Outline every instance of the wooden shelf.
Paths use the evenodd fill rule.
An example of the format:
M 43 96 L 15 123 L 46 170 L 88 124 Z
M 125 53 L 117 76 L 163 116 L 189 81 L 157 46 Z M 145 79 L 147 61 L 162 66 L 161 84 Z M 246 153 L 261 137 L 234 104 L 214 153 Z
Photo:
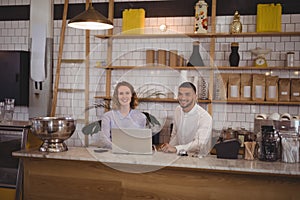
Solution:
M 209 41 L 209 54 L 210 60 L 208 66 L 201 67 L 179 66 L 160 66 L 153 64 L 153 66 L 147 65 L 145 61 L 145 66 L 98 66 L 95 68 L 106 70 L 106 86 L 104 96 L 96 96 L 95 98 L 111 101 L 111 94 L 112 70 L 186 70 L 197 70 L 207 72 L 208 70 L 209 78 L 209 93 L 214 95 L 214 79 L 217 72 L 221 71 L 225 73 L 241 73 L 245 72 L 250 73 L 255 73 L 256 69 L 261 71 L 257 72 L 262 74 L 273 71 L 284 72 L 290 71 L 296 74 L 300 70 L 300 66 L 291 67 L 281 66 L 258 67 L 252 66 L 242 66 L 238 67 L 222 66 L 213 66 L 216 59 L 216 45 L 218 42 L 218 38 L 230 38 L 232 39 L 240 37 L 292 37 L 296 37 L 300 36 L 300 32 L 247 32 L 235 34 L 231 34 L 228 32 L 216 32 L 217 2 L 217 0 L 212 0 L 210 7 L 211 7 L 211 33 L 178 33 L 158 32 L 155 34 L 113 34 L 113 31 L 108 31 L 107 34 L 99 35 L 95 35 L 96 38 L 107 39 L 108 48 L 107 59 L 107 63 L 112 63 L 112 48 L 114 39 L 130 39 L 133 43 L 135 38 L 136 39 L 151 41 L 148 39 L 163 38 L 161 39 L 172 38 L 180 40 L 185 39 L 201 40 L 202 37 Z M 300 105 L 300 102 L 282 102 L 250 101 L 232 101 L 202 100 L 198 100 L 199 103 L 208 103 L 207 110 L 212 115 L 213 103 L 230 104 L 267 105 Z M 157 98 L 139 98 L 139 102 L 155 102 L 178 103 L 178 100 L 173 98 Z M 110 12 L 113 17 L 113 8 Z
M 95 68 L 108 69 L 117 69 L 115 70 L 122 69 L 134 69 L 149 70 L 153 69 L 155 70 L 159 69 L 168 70 L 172 69 L 175 70 L 300 70 L 300 66 L 290 67 L 279 66 L 269 67 L 261 67 L 247 66 L 235 67 L 225 66 L 211 67 L 205 66 L 201 67 L 183 66 L 178 66 L 174 67 L 168 66 L 104 66 L 98 67 L 98 66 Z
M 255 37 L 272 36 L 300 36 L 300 32 L 247 32 L 243 33 L 232 34 L 228 33 L 215 33 L 214 36 L 217 37 Z
M 101 96 L 96 96 L 93 98 L 97 99 L 110 100 L 111 100 L 111 97 Z
M 58 90 L 59 92 L 72 93 L 79 92 L 83 92 L 86 90 L 84 89 L 75 89 L 63 88 L 59 88 Z
M 117 39 L 127 39 L 134 38 L 132 39 L 141 38 L 182 38 L 186 37 L 197 38 L 202 38 L 209 37 L 207 38 L 214 37 L 253 37 L 274 36 L 300 36 L 300 32 L 247 32 L 243 33 L 232 34 L 228 33 L 191 33 L 163 34 L 130 34 L 108 35 L 96 35 L 95 37 L 102 39 L 106 39 L 110 38 Z
M 291 67 L 279 66 L 260 67 L 250 66 L 233 67 L 227 66 L 217 66 L 219 67 L 214 67 L 214 69 L 221 70 L 300 70 L 300 66 Z
M 206 66 L 201 67 L 183 66 L 178 66 L 174 67 L 168 66 L 106 66 L 100 67 L 96 66 L 96 68 L 107 69 L 117 69 L 115 70 L 122 69 L 133 69 L 148 70 L 152 70 L 150 69 L 157 70 L 159 69 L 164 70 L 196 70 L 194 69 L 209 70 L 213 68 Z
M 148 38 L 178 38 L 195 37 L 213 37 L 211 36 L 215 34 L 208 33 L 204 34 L 187 34 L 181 33 L 183 34 L 177 33 L 175 34 L 128 34 L 110 35 L 96 35 L 95 37 L 102 39 L 106 39 L 110 38 L 117 39 L 127 39 Z
M 159 102 L 174 103 L 178 103 L 178 100 L 174 98 L 138 98 L 138 101 L 141 102 Z M 111 97 L 99 96 L 95 96 L 94 98 L 106 100 L 111 100 Z M 200 100 L 199 98 L 198 103 L 211 103 L 211 101 L 209 100 Z
M 278 102 L 262 101 L 254 101 L 248 100 L 250 101 L 240 100 L 213 100 L 212 103 L 216 103 L 229 104 L 249 104 L 254 105 L 252 104 L 261 105 L 300 105 L 300 102 Z
M 83 59 L 62 59 L 61 62 L 64 63 L 83 63 L 86 61 Z
M 178 100 L 173 98 L 139 98 L 139 102 L 159 102 L 174 103 L 178 103 Z M 199 98 L 198 103 L 211 103 L 211 101 L 209 100 L 200 100 Z

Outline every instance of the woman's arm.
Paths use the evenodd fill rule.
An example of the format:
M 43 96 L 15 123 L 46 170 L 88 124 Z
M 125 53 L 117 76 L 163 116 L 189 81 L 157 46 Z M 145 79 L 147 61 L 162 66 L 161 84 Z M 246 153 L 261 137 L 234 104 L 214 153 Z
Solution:
M 111 117 L 110 119 L 111 114 L 110 111 L 106 113 L 105 112 L 101 119 L 102 120 L 101 125 L 101 131 L 99 132 L 100 136 L 100 142 L 99 140 L 100 147 L 105 148 L 111 148 L 112 145 L 111 140 Z

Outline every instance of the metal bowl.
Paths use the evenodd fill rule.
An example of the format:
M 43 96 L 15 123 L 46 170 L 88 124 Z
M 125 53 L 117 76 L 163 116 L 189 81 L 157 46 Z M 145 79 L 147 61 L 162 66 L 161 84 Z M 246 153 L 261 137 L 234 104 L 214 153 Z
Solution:
M 31 124 L 32 122 L 31 129 L 30 127 L 32 133 L 43 141 L 43 143 L 39 149 L 40 151 L 47 152 L 59 152 L 66 151 L 68 150 L 67 145 L 63 141 L 71 137 L 74 132 L 76 128 L 76 122 L 73 118 L 67 117 L 37 117 L 31 119 Z

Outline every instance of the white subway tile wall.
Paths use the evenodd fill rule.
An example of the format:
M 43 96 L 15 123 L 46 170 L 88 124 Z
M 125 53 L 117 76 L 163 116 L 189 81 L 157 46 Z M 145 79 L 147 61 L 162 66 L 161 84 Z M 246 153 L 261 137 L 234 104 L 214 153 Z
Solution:
M 164 18 L 146 18 L 144 32 L 165 34 L 174 33 L 182 34 L 181 38 L 157 38 L 135 39 L 113 39 L 113 59 L 111 65 L 116 66 L 136 66 L 131 70 L 112 70 L 111 92 L 118 81 L 125 80 L 133 84 L 140 96 L 155 96 L 158 91 L 176 97 L 178 85 L 183 80 L 193 81 L 195 76 L 201 76 L 208 78 L 209 74 L 205 71 L 186 71 L 180 72 L 172 69 L 160 70 L 146 70 L 142 67 L 146 65 L 145 50 L 150 49 L 157 50 L 161 49 L 169 51 L 174 49 L 187 60 L 192 53 L 192 41 L 199 40 L 201 45 L 200 52 L 205 64 L 209 65 L 209 59 L 210 38 L 188 38 L 185 33 L 193 33 L 193 17 L 168 17 Z M 240 66 L 252 66 L 255 57 L 249 50 L 259 47 L 273 50 L 266 57 L 269 66 L 285 66 L 286 52 L 295 51 L 295 66 L 299 66 L 300 36 L 278 36 L 248 37 L 227 38 L 216 38 L 215 66 L 229 66 L 230 42 L 239 42 Z M 57 107 L 57 116 L 72 116 L 78 120 L 76 132 L 66 143 L 70 146 L 84 146 L 84 136 L 81 131 L 85 112 L 89 112 L 89 122 L 98 120 L 105 110 L 100 108 L 85 110 L 85 64 L 62 63 L 59 88 L 68 89 L 80 89 L 72 91 L 59 91 Z M 221 129 L 228 126 L 237 127 L 243 127 L 252 130 L 254 126 L 254 116 L 260 112 L 269 114 L 275 112 L 283 113 L 288 112 L 294 115 L 299 115 L 299 106 L 253 105 L 219 104 L 213 103 L 214 129 Z M 93 98 L 97 96 L 105 96 L 106 70 L 94 67 L 98 65 L 106 66 L 107 40 L 93 37 L 107 32 L 105 31 L 91 31 L 90 44 L 91 42 L 90 66 L 89 105 L 101 100 Z M 29 31 L 30 21 L 0 21 L 0 50 L 29 50 Z M 138 109 L 149 112 L 157 117 L 163 125 L 160 137 L 160 142 L 168 142 L 170 134 L 170 125 L 173 119 L 173 112 L 178 103 L 140 102 Z M 68 28 L 66 29 L 63 59 L 85 59 L 85 31 Z M 300 14 L 282 15 L 282 32 L 288 32 L 300 31 Z M 54 67 L 53 71 L 55 74 L 58 55 L 60 33 L 62 24 L 62 20 L 55 20 L 54 25 Z M 218 16 L 216 20 L 216 32 L 228 32 L 233 16 Z M 243 25 L 243 32 L 256 32 L 256 16 L 241 16 L 241 21 Z M 28 107 L 17 107 L 15 112 L 14 119 L 21 120 L 28 120 Z M 297 73 L 282 70 L 270 72 L 281 77 L 300 78 Z M 0 5 L 14 5 L 29 4 L 30 0 L 16 1 L 1 0 Z M 120 34 L 122 30 L 122 20 L 117 18 L 114 22 L 114 34 Z M 161 32 L 158 27 L 164 23 L 167 27 L 167 31 Z M 89 136 L 90 143 L 96 143 L 97 135 Z M 83 3 L 83 0 L 70 0 L 69 3 Z M 55 4 L 63 4 L 64 0 L 54 0 Z M 258 70 L 251 70 L 246 73 L 263 73 Z M 231 73 L 234 71 L 220 71 L 221 72 Z M 241 70 L 233 73 L 245 73 Z M 109 2 L 94 0 L 92 2 Z M 208 106 L 204 104 L 205 109 Z

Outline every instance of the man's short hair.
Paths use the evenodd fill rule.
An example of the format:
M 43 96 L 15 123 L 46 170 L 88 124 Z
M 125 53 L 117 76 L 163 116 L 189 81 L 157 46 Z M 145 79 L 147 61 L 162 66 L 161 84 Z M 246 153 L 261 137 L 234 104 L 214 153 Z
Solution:
M 179 88 L 192 88 L 195 93 L 196 93 L 196 88 L 194 84 L 190 82 L 182 82 L 184 83 L 180 84 Z

